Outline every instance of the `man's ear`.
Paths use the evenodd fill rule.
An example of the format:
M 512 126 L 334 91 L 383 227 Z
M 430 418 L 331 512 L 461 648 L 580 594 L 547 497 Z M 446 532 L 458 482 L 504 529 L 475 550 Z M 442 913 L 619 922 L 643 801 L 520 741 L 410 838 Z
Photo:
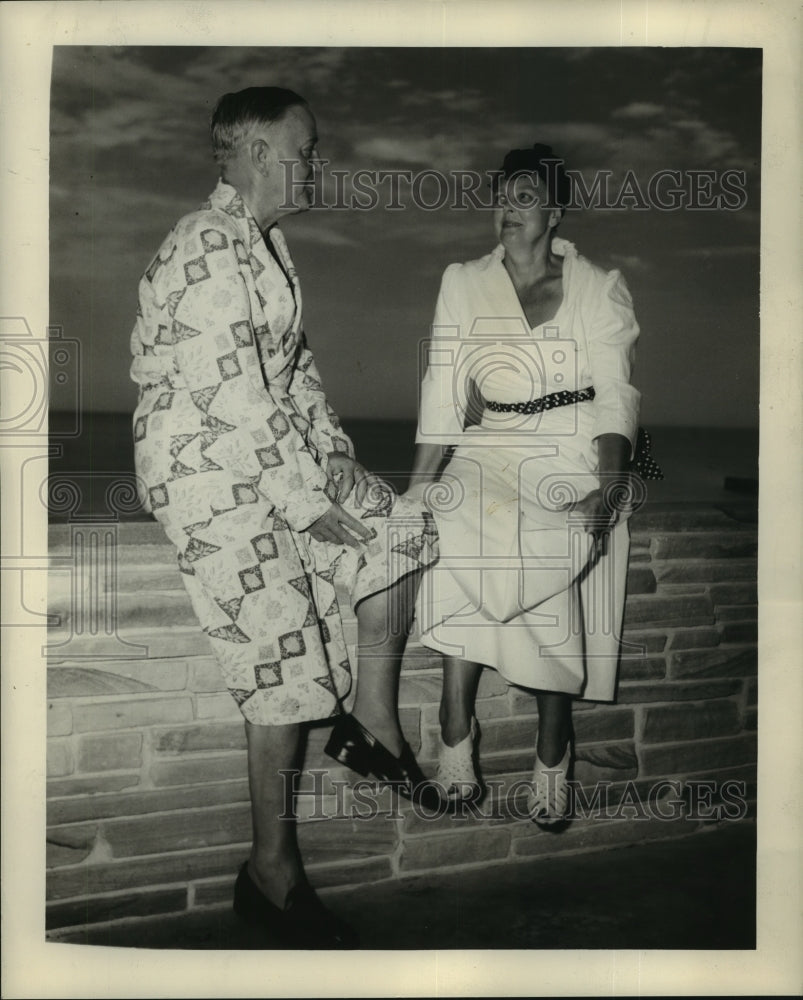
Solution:
M 271 148 L 268 142 L 263 138 L 256 138 L 250 143 L 249 150 L 249 154 L 252 166 L 265 177 L 269 172 L 271 156 Z

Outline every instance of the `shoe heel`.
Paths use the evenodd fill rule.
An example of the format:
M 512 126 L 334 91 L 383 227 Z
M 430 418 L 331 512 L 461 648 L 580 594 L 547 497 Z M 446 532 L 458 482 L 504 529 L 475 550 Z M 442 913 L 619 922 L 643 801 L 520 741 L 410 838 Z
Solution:
M 345 742 L 333 732 L 325 747 L 325 753 L 336 761 L 348 767 L 363 777 L 367 776 L 371 770 L 370 752 L 366 752 L 366 748 Z

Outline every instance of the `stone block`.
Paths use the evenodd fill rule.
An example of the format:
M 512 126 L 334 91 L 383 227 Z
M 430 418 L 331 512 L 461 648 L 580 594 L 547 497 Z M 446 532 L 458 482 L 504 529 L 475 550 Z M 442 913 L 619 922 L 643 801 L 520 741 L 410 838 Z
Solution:
M 410 835 L 454 833 L 472 829 L 493 827 L 514 823 L 522 817 L 513 810 L 512 805 L 530 778 L 532 767 L 529 771 L 490 777 L 486 778 L 486 793 L 480 803 L 461 803 L 456 811 L 433 813 L 418 805 L 405 804 L 402 808 L 404 838 Z
M 679 506 L 672 509 L 662 509 L 656 505 L 648 505 L 637 512 L 631 519 L 631 529 L 637 539 L 645 535 L 653 537 L 660 534 L 675 533 L 745 532 L 755 534 L 756 528 L 756 505 L 733 503 L 728 512 L 711 506 Z
M 400 680 L 399 697 L 399 707 L 419 707 L 423 705 L 436 703 L 440 701 L 442 685 L 442 672 L 430 672 L 418 671 L 410 675 L 402 675 Z
M 207 722 L 206 723 L 159 729 L 154 730 L 151 735 L 153 749 L 158 753 L 173 754 L 221 750 L 246 750 L 246 742 L 243 723 Z
M 197 625 L 198 623 L 186 592 L 182 590 L 157 593 L 152 592 L 118 593 L 116 601 L 116 623 L 118 630 L 129 629 L 169 629 L 175 626 Z M 71 595 L 55 593 L 48 605 L 48 612 L 58 616 L 61 629 L 68 628 L 79 615 L 84 613 L 86 602 L 81 602 L 80 607 L 74 607 Z
M 185 590 L 181 574 L 174 559 L 171 563 L 132 564 L 128 562 L 121 564 L 118 573 L 118 593 L 164 592 L 177 591 L 184 594 Z
M 741 604 L 746 605 L 757 605 L 757 584 L 753 582 L 733 582 L 731 583 L 714 583 L 710 588 L 711 601 L 718 610 L 721 605 L 729 606 Z
M 392 855 L 397 848 L 399 831 L 398 808 L 397 802 L 389 817 L 380 811 L 373 815 L 371 807 L 365 810 L 367 818 L 362 819 L 344 818 L 301 823 L 298 827 L 298 838 L 305 865 L 339 863 L 351 859 L 361 859 L 378 855 Z M 372 799 L 372 803 L 381 804 L 381 795 Z M 391 802 L 390 796 L 386 789 L 384 801 Z
M 406 838 L 403 843 L 399 870 L 406 872 L 504 860 L 509 855 L 511 839 L 509 829 L 491 828 L 467 829 L 463 832 Z
M 52 870 L 47 877 L 47 898 L 57 900 L 90 896 L 158 885 L 181 885 L 193 880 L 217 876 L 229 876 L 232 886 L 239 866 L 248 856 L 248 845 L 235 845 L 226 847 L 118 860 Z
M 659 702 L 688 701 L 723 698 L 735 695 L 741 687 L 741 680 L 720 680 L 718 681 L 692 681 L 685 683 L 671 683 L 667 682 L 655 684 L 628 682 L 620 685 L 617 694 L 617 703 L 622 704 L 643 704 Z
M 49 632 L 45 654 L 50 664 L 89 659 L 103 661 L 119 656 L 121 650 L 120 641 L 130 646 L 130 655 L 135 656 L 140 649 L 145 657 L 155 659 L 208 655 L 210 651 L 210 641 L 197 624 L 192 627 L 156 628 L 127 628 L 120 631 L 118 639 L 110 639 L 103 634 L 93 635 L 89 633 L 72 636 L 66 631 Z M 61 645 L 69 640 L 69 646 Z
M 757 573 L 757 565 L 755 559 L 740 560 L 736 559 L 721 560 L 699 559 L 684 559 L 655 563 L 655 575 L 660 584 L 677 583 L 718 583 L 724 581 L 755 581 Z
M 171 629 L 175 627 L 198 625 L 198 621 L 186 592 L 183 588 L 179 591 L 167 591 L 160 593 L 139 592 L 134 594 L 119 594 L 117 602 L 117 618 L 118 628 L 157 629 Z
M 94 848 L 97 837 L 97 825 L 92 824 L 61 827 L 51 827 L 47 830 L 46 839 L 46 864 L 48 868 L 79 864 L 87 858 Z
M 611 708 L 598 706 L 592 711 L 579 713 L 574 716 L 574 727 L 577 745 L 594 742 L 633 738 L 634 733 L 634 714 L 632 708 Z
M 521 772 L 531 772 L 534 764 L 536 730 L 533 726 L 531 739 L 528 746 L 523 749 L 514 751 L 509 750 L 499 753 L 486 753 L 481 744 L 481 754 L 480 765 L 483 777 L 487 778 Z
M 719 768 L 730 767 L 753 762 L 756 758 L 756 742 L 753 734 L 739 736 L 643 747 L 640 753 L 642 775 L 688 775 L 699 772 L 707 775 Z
M 657 587 L 656 577 L 652 568 L 637 566 L 630 566 L 627 576 L 627 595 L 655 593 Z
M 657 743 L 703 739 L 737 733 L 741 729 L 738 707 L 735 701 L 721 699 L 700 704 L 691 704 L 649 707 L 644 710 L 642 737 L 643 743 Z
M 241 721 L 243 717 L 235 700 L 228 690 L 219 693 L 211 694 L 196 694 L 196 715 L 197 719 L 220 720 L 228 719 Z
M 583 784 L 603 780 L 620 780 L 637 775 L 638 761 L 634 743 L 629 742 L 618 743 L 587 745 L 578 745 L 576 749 L 576 758 L 574 768 L 574 779 Z
M 161 889 L 80 899 L 48 905 L 45 916 L 47 930 L 75 927 L 127 918 L 146 917 L 183 911 L 187 905 L 187 888 L 174 889 Z M 231 883 L 228 890 L 231 895 Z
M 513 843 L 513 856 L 520 858 L 561 853 L 565 851 L 598 850 L 680 836 L 694 832 L 699 824 L 685 820 L 665 821 L 658 819 L 628 819 L 603 821 L 591 819 L 572 823 L 558 838 L 539 830 L 534 835 L 517 837 Z
M 482 754 L 529 748 L 534 745 L 535 733 L 532 719 L 488 719 L 481 726 L 480 747 Z M 424 756 L 436 758 L 439 751 L 439 728 L 429 728 L 424 735 L 422 749 Z
M 131 732 L 82 736 L 79 742 L 78 761 L 79 770 L 83 772 L 94 772 L 118 770 L 131 770 L 141 766 L 143 737 L 141 733 Z
M 644 680 L 657 680 L 666 676 L 666 659 L 662 656 L 650 656 L 634 657 L 623 654 L 620 660 L 619 673 L 619 681 Z
M 80 732 L 125 729 L 167 723 L 192 721 L 192 703 L 188 697 L 143 697 L 136 700 L 119 700 L 99 701 L 75 705 L 73 710 L 75 731 Z
M 71 735 L 72 731 L 72 711 L 68 704 L 52 701 L 48 703 L 47 720 L 47 735 L 50 737 Z
M 757 704 L 758 690 L 758 677 L 752 677 L 745 680 L 746 700 L 746 706 L 754 706 Z
M 757 604 L 736 604 L 732 605 L 718 605 L 716 609 L 716 618 L 718 623 L 734 621 L 740 622 L 753 621 L 757 621 L 758 613 L 758 608 Z
M 172 785 L 186 785 L 240 779 L 247 773 L 246 753 L 233 751 L 225 755 L 210 757 L 199 756 L 188 759 L 179 759 L 168 761 L 162 761 L 151 764 L 150 775 L 153 785 L 160 787 Z
M 679 625 L 684 626 L 712 624 L 714 620 L 713 609 L 710 598 L 703 593 L 698 594 L 652 595 L 636 595 L 627 599 L 625 611 L 625 631 L 635 628 L 655 628 Z
M 674 679 L 720 677 L 741 677 L 754 675 L 757 670 L 757 651 L 755 647 L 722 647 L 710 650 L 696 650 L 675 652 L 670 655 L 670 677 Z
M 710 560 L 743 559 L 757 556 L 757 535 L 752 532 L 738 531 L 740 532 L 706 532 L 680 533 L 654 536 L 652 540 L 651 551 L 655 560 L 692 559 Z
M 157 823 L 151 816 L 107 820 L 104 825 L 104 834 L 115 858 L 123 858 L 229 845 L 250 843 L 251 835 L 250 804 L 244 803 L 227 806 L 184 810 L 160 815 Z
M 49 666 L 47 670 L 47 681 L 48 697 L 53 699 L 68 698 L 93 698 L 124 694 L 147 694 L 155 690 L 152 686 L 139 680 L 120 675 L 111 670 L 83 666 L 79 667 L 60 664 L 56 666 Z
M 537 716 L 537 701 L 534 693 L 526 689 L 515 686 L 510 686 L 508 693 L 508 699 L 511 715 L 520 715 Z
M 142 789 L 126 792 L 75 796 L 52 799 L 47 802 L 47 820 L 50 825 L 119 817 L 135 817 L 158 812 L 216 806 L 249 801 L 248 779 L 244 779 L 183 788 Z
M 510 708 L 508 700 L 505 696 L 497 696 L 488 698 L 478 698 L 476 703 L 475 714 L 480 723 L 486 720 L 508 718 L 510 715 Z M 429 706 L 436 716 L 433 722 L 437 725 L 437 716 L 438 706 Z
M 140 770 L 126 773 L 108 774 L 100 774 L 89 776 L 78 776 L 47 781 L 47 798 L 75 797 L 114 792 L 138 786 L 140 782 Z
M 189 690 L 197 692 L 228 692 L 217 662 L 213 657 L 201 657 L 189 662 L 189 677 L 187 686 Z
M 724 643 L 758 643 L 758 625 L 756 621 L 747 621 L 743 622 L 733 621 L 729 621 L 724 623 L 721 627 L 721 641 Z
M 647 653 L 651 654 L 663 652 L 667 644 L 667 634 L 664 632 L 634 631 L 626 628 L 622 636 L 623 646 L 623 651 L 642 654 Z
M 61 777 L 72 774 L 74 770 L 74 760 L 70 739 L 48 739 L 46 753 L 46 765 L 47 777 Z
M 399 709 L 399 720 L 403 735 L 409 744 L 414 754 L 418 753 L 421 747 L 422 740 L 421 723 L 421 715 L 419 707 L 403 707 Z
M 505 695 L 511 687 L 497 670 L 490 668 L 486 668 L 481 672 L 478 688 L 478 699 Z
M 130 661 L 124 660 L 114 662 L 111 667 L 118 675 L 139 681 L 153 690 L 170 691 L 181 691 L 187 687 L 188 669 L 186 659 L 168 657 L 167 658 L 151 659 L 139 661 L 135 660 Z
M 687 629 L 680 628 L 674 631 L 669 638 L 669 649 L 689 649 L 710 648 L 720 644 L 720 631 L 712 626 Z
M 402 674 L 424 670 L 433 671 L 442 670 L 442 657 L 437 653 L 422 646 L 411 639 L 407 644 L 402 663 Z

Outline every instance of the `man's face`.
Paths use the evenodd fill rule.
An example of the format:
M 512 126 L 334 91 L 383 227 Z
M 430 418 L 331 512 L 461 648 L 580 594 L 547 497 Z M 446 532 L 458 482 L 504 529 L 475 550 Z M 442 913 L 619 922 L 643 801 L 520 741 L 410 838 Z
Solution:
M 264 133 L 270 148 L 270 166 L 265 197 L 273 203 L 277 215 L 291 214 L 307 210 L 313 201 L 315 171 L 318 160 L 317 144 L 318 140 L 315 118 L 305 105 L 294 105 L 287 109 L 281 119 L 271 124 Z

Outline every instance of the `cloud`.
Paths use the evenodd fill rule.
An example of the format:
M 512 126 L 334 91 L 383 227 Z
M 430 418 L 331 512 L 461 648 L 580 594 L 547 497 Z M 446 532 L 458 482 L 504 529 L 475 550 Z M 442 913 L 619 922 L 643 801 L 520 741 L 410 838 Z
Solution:
M 650 270 L 650 264 L 639 255 L 631 254 L 631 255 L 615 253 L 610 253 L 610 260 L 615 264 L 624 268 L 628 271 L 638 271 L 642 272 Z
M 617 109 L 612 112 L 612 118 L 641 119 L 655 117 L 666 113 L 666 109 L 660 105 L 648 102 L 633 102 L 625 106 Z
M 696 259 L 725 258 L 758 255 L 760 251 L 759 244 L 735 244 L 702 246 L 681 248 L 677 252 L 678 256 Z

